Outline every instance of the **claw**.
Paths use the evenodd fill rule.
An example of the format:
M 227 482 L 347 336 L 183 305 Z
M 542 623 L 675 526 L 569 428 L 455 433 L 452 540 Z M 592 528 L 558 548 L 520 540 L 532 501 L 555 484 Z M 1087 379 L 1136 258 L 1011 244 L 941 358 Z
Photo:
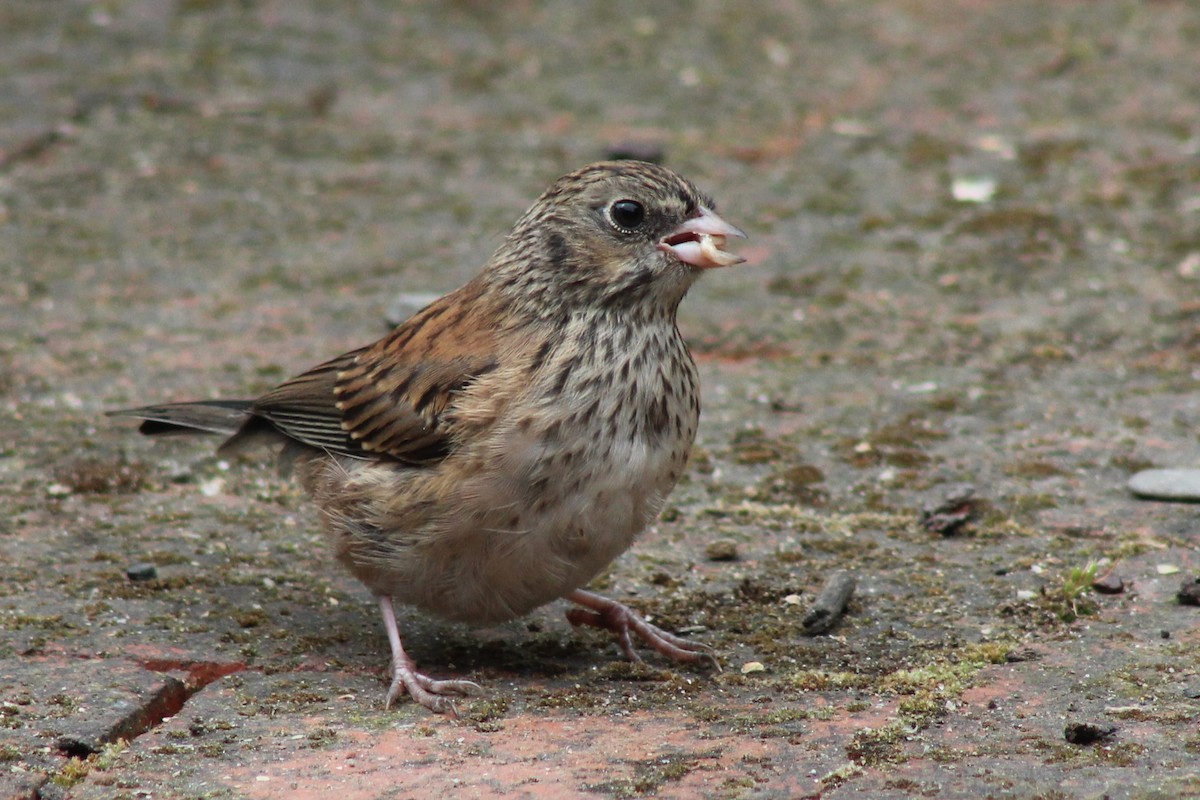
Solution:
M 574 626 L 585 625 L 613 631 L 617 636 L 619 645 L 627 658 L 638 663 L 643 661 L 634 648 L 632 634 L 636 634 L 648 646 L 656 651 L 677 661 L 690 662 L 706 662 L 720 671 L 720 664 L 710 648 L 704 644 L 688 640 L 663 630 L 649 623 L 627 606 L 594 593 L 577 589 L 565 597 L 585 608 L 569 609 L 566 615 L 569 622 Z
M 379 604 L 392 652 L 392 680 L 386 696 L 385 708 L 389 708 L 405 692 L 415 701 L 435 713 L 445 713 L 457 718 L 457 711 L 450 695 L 465 697 L 482 694 L 483 690 L 477 683 L 465 680 L 435 680 L 417 670 L 415 663 L 403 649 L 391 598 L 386 596 L 379 596 Z

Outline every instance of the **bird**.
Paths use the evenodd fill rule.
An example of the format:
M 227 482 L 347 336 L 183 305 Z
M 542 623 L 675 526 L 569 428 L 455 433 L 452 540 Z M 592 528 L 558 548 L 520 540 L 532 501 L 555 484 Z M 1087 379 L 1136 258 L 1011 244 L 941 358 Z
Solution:
M 678 305 L 701 273 L 745 262 L 725 245 L 746 233 L 718 216 L 713 200 L 674 170 L 644 161 L 605 161 L 585 166 L 559 178 L 527 209 L 476 277 L 406 319 L 378 341 L 337 356 L 284 382 L 256 399 L 169 403 L 108 412 L 142 419 L 139 432 L 151 436 L 191 433 L 225 436 L 216 452 L 225 457 L 262 444 L 274 448 L 314 503 L 337 560 L 375 595 L 392 654 L 386 708 L 404 694 L 434 712 L 455 714 L 454 701 L 483 691 L 471 680 L 434 678 L 419 669 L 404 647 L 394 608 L 398 603 L 443 619 L 480 625 L 509 621 L 560 598 L 573 602 L 568 621 L 612 631 L 627 659 L 641 661 L 633 640 L 675 661 L 719 665 L 710 647 L 656 627 L 628 606 L 584 588 L 649 527 L 684 470 L 698 429 L 700 409 L 698 369 L 676 323 Z

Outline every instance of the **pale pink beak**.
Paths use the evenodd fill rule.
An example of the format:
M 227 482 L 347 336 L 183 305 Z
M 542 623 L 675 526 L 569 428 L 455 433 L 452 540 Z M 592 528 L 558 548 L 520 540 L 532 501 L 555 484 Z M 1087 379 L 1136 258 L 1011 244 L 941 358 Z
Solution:
M 746 234 L 738 228 L 726 222 L 710 209 L 700 205 L 700 215 L 686 221 L 660 241 L 657 248 L 671 254 L 682 262 L 701 269 L 724 267 L 740 263 L 746 259 L 722 249 L 728 237 L 746 238 Z

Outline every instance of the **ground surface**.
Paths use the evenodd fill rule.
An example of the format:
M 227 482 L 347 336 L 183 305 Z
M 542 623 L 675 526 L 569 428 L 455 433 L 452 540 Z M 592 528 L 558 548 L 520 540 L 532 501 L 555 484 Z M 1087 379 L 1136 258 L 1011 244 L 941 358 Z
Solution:
M 1176 590 L 1200 571 L 1198 507 L 1135 501 L 1123 486 L 1145 466 L 1191 466 L 1199 459 L 1200 19 L 1189 2 L 1074 2 L 680 3 L 661 11 L 631 3 L 42 2 L 0 4 L 0 798 L 501 796 L 1174 798 L 1200 795 L 1200 610 L 1177 603 Z M 702 363 L 705 409 L 697 454 L 662 521 L 600 581 L 600 589 L 715 647 L 725 671 L 627 665 L 604 635 L 572 630 L 552 606 L 515 625 L 476 631 L 404 615 L 410 650 L 432 674 L 468 676 L 489 690 L 449 720 L 407 703 L 382 709 L 387 646 L 367 592 L 333 569 L 304 498 L 263 463 L 218 463 L 205 442 L 149 443 L 101 412 L 146 401 L 252 394 L 325 357 L 378 336 L 399 294 L 443 293 L 471 276 L 526 204 L 556 175 L 615 150 L 659 154 L 715 194 L 726 217 L 750 231 L 747 266 L 708 276 L 685 303 L 680 323 Z M 805 637 L 799 620 L 834 570 L 850 569 L 859 585 L 846 617 L 828 636 Z M 958 494 L 972 484 L 971 519 L 944 536 L 919 525 L 920 510 Z M 1091 744 L 1066 741 L 1081 725 L 1112 733 Z M 1121 594 L 1095 594 L 1091 580 L 1123 578 Z M 150 581 L 125 576 L 140 563 L 156 568 Z

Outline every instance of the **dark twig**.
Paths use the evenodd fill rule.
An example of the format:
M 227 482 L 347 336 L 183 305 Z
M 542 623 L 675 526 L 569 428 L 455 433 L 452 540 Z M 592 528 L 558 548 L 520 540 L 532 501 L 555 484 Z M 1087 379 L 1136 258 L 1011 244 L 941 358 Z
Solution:
M 831 575 L 801 622 L 805 634 L 812 636 L 821 634 L 833 627 L 844 612 L 855 590 L 856 582 L 852 574 L 845 570 L 839 570 Z

